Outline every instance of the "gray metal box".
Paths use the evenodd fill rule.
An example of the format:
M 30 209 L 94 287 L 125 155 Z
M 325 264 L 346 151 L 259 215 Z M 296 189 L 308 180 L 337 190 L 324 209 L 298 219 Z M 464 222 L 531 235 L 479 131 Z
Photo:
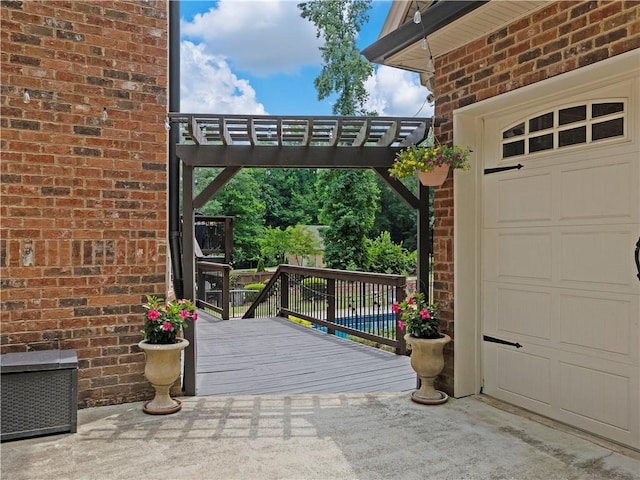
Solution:
M 1 422 L 0 427 L 1 441 L 65 432 L 75 433 L 77 429 L 77 355 L 75 350 L 48 350 L 41 351 L 0 354 L 1 386 Z

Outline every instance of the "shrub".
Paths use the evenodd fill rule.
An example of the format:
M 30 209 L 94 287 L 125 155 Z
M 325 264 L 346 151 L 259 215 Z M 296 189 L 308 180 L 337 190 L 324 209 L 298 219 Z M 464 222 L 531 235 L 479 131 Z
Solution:
M 248 284 L 244 286 L 245 294 L 245 302 L 250 303 L 254 301 L 258 296 L 265 286 L 265 283 L 251 283 L 253 284 Z
M 378 273 L 408 275 L 416 270 L 416 264 L 417 256 L 400 245 L 394 243 L 391 239 L 389 232 L 383 232 L 374 240 L 367 241 L 367 252 L 370 271 Z

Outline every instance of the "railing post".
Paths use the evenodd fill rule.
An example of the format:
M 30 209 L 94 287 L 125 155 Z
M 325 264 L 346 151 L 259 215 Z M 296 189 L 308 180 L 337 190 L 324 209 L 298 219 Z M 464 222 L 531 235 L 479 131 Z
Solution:
M 196 300 L 206 300 L 206 288 L 205 277 L 204 273 L 198 266 L 198 262 L 196 262 L 196 283 L 197 285 Z
M 404 338 L 405 331 L 399 327 L 398 323 L 400 319 L 400 315 L 398 312 L 396 315 L 396 338 L 397 344 L 395 353 L 398 355 L 406 355 L 406 342 Z M 395 294 L 396 302 L 401 303 L 406 297 L 406 292 L 404 286 L 397 285 L 395 288 Z
M 337 296 L 336 291 L 336 282 L 334 278 L 327 278 L 327 290 L 326 294 L 327 302 L 327 321 L 331 322 L 335 322 L 336 316 L 336 300 Z M 335 330 L 328 327 L 327 332 L 328 334 L 335 335 Z
M 222 320 L 229 320 L 230 316 L 230 268 L 224 268 L 223 273 L 222 303 Z
M 281 309 L 289 309 L 289 274 L 284 271 L 280 278 L 281 280 L 280 304 Z

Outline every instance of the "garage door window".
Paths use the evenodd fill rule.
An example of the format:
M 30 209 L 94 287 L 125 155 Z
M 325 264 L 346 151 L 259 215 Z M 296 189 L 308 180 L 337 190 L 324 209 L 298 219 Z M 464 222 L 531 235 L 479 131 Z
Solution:
M 585 104 L 566 106 L 531 117 L 518 123 L 502 132 L 502 157 L 506 158 L 558 149 L 570 146 L 586 145 L 598 141 L 619 137 L 624 137 L 625 123 L 625 101 L 605 102 L 599 101 Z

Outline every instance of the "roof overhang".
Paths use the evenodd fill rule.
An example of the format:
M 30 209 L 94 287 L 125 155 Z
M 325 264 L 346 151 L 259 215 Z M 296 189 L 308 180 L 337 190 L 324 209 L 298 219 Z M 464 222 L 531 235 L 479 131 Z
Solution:
M 546 5 L 546 0 L 492 1 L 465 1 L 441 0 L 437 2 L 418 2 L 422 13 L 422 23 L 416 24 L 411 20 L 415 9 L 415 2 L 396 1 L 393 3 L 379 39 L 361 52 L 372 62 L 425 74 L 429 54 L 422 47 L 422 39 L 427 35 L 429 47 L 434 58 L 454 50 L 475 40 L 486 36 Z M 428 6 L 422 10 L 424 3 Z
M 423 39 L 422 38 L 429 35 L 487 3 L 487 0 L 479 1 L 450 1 L 442 0 L 429 5 L 422 15 L 422 22 L 417 24 L 412 21 L 407 21 L 380 38 L 361 52 L 369 61 L 380 64 L 388 64 L 384 61 Z M 406 20 L 406 12 L 403 16 L 400 11 L 392 7 L 390 13 L 394 14 L 396 21 Z M 412 2 L 394 2 L 394 7 L 397 3 L 406 10 L 410 9 Z M 386 22 L 383 32 L 392 28 L 392 24 Z

